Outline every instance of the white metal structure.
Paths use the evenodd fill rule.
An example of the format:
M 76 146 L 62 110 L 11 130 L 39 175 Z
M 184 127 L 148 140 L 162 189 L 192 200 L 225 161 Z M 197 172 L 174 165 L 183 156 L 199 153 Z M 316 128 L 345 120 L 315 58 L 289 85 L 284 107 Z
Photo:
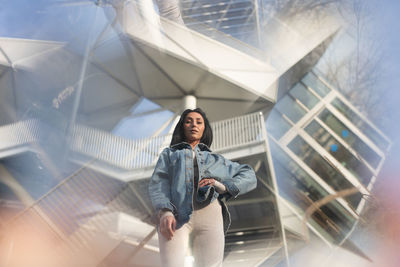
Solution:
M 277 16 L 266 24 L 265 36 L 259 37 L 265 51 L 259 51 L 214 30 L 212 38 L 187 27 L 159 17 L 153 9 L 151 1 L 104 1 L 104 3 L 114 2 L 115 16 L 100 16 L 109 6 L 102 6 L 103 0 L 90 8 L 95 15 L 87 36 L 79 36 L 72 43 L 8 38 L 0 38 L 0 134 L 7 142 L 0 144 L 0 159 L 21 184 L 44 177 L 44 171 L 51 170 L 49 176 L 58 182 L 37 198 L 6 225 L 10 227 L 0 251 L 7 251 L 0 259 L 11 265 L 34 258 L 32 265 L 45 266 L 45 254 L 50 261 L 60 256 L 65 266 L 133 266 L 136 259 L 151 266 L 158 265 L 155 231 L 151 225 L 151 209 L 147 200 L 146 178 L 150 177 L 160 149 L 168 145 L 170 135 L 133 140 L 118 137 L 109 132 L 134 104 L 145 97 L 178 115 L 183 108 L 201 106 L 213 122 L 215 140 L 212 149 L 228 158 L 253 165 L 260 185 L 256 190 L 230 203 L 233 221 L 231 231 L 227 236 L 225 264 L 229 266 L 258 265 L 272 265 L 283 260 L 288 264 L 289 253 L 293 248 L 288 240 L 301 239 L 306 236 L 305 224 L 329 246 L 332 242 L 321 230 L 321 222 L 303 221 L 304 205 L 313 206 L 313 200 L 300 193 L 302 208 L 291 203 L 275 176 L 263 116 L 268 114 L 278 99 L 277 110 L 282 113 L 281 125 L 293 128 L 272 142 L 272 146 L 279 146 L 301 166 L 322 189 L 328 195 L 337 191 L 300 158 L 311 154 L 295 152 L 292 143 L 298 135 L 314 148 L 339 173 L 344 173 L 351 185 L 360 186 L 361 193 L 367 193 L 374 182 L 364 185 L 315 140 L 307 135 L 305 127 L 309 120 L 303 118 L 291 121 L 303 111 L 309 112 L 309 119 L 324 107 L 346 125 L 350 125 L 350 119 L 334 105 L 334 93 L 320 98 L 314 88 L 309 92 L 321 102 L 309 109 L 299 94 L 293 101 L 294 90 L 284 95 L 318 60 L 338 29 L 338 23 L 327 17 L 317 22 L 309 18 L 290 18 Z M 379 146 L 367 138 L 362 130 L 353 125 L 349 128 L 380 156 L 384 155 Z M 345 199 L 339 199 L 337 206 L 355 218 L 362 206 L 351 207 Z M 24 244 L 32 245 L 27 249 L 34 252 L 22 259 L 19 248 L 25 249 Z M 325 122 L 324 130 L 338 139 L 338 134 Z M 372 162 L 368 168 L 376 175 L 383 161 L 379 160 L 377 168 Z M 342 140 L 340 144 L 359 157 L 351 145 Z M 301 107 L 294 112 L 285 106 L 288 97 L 292 100 L 291 107 Z M 21 157 L 30 168 L 13 163 Z M 38 116 L 37 125 L 23 120 Z M 19 232 L 32 232 L 32 237 L 20 237 Z M 38 245 L 37 236 L 43 237 L 44 248 Z M 322 211 L 316 214 L 331 223 Z M 41 129 L 40 135 L 29 135 Z M 53 254 L 44 253 L 54 247 Z M 271 136 L 275 136 L 276 129 L 271 129 Z M 321 118 L 316 118 L 317 123 L 324 123 Z M 290 161 L 285 167 L 294 167 Z M 131 228 L 140 227 L 143 231 Z
M 107 132 L 101 131 L 81 125 L 76 125 L 73 131 L 70 148 L 80 154 L 87 156 L 87 159 L 95 159 L 106 164 L 130 171 L 149 167 L 154 165 L 163 148 L 169 145 L 165 140 L 169 141 L 173 135 L 170 134 L 136 140 L 131 140 L 113 135 Z M 251 151 L 252 145 L 265 141 L 264 130 L 264 125 L 262 113 L 254 113 L 246 115 L 212 123 L 212 126 L 215 140 L 210 149 L 219 153 L 234 150 L 238 147 L 247 147 L 248 151 L 246 155 L 255 153 Z

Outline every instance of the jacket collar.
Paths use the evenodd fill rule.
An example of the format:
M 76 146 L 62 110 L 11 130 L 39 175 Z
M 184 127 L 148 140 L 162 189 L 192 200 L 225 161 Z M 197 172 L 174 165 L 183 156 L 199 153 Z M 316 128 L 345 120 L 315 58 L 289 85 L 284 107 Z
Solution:
M 171 146 L 171 148 L 176 149 L 190 148 L 191 150 L 191 147 L 189 143 L 185 142 L 181 142 Z M 202 143 L 199 143 L 199 144 L 195 146 L 197 147 L 202 151 L 207 151 L 211 152 L 211 149 L 206 145 Z

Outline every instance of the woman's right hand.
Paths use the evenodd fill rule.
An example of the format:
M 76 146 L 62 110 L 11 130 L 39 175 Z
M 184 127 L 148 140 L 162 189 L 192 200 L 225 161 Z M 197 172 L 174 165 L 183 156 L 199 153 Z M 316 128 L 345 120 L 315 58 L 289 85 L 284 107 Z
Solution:
M 174 216 L 172 215 L 168 215 L 166 216 L 162 216 L 160 220 L 160 226 L 159 224 L 161 234 L 168 240 L 171 240 L 174 234 L 176 225 L 176 220 Z

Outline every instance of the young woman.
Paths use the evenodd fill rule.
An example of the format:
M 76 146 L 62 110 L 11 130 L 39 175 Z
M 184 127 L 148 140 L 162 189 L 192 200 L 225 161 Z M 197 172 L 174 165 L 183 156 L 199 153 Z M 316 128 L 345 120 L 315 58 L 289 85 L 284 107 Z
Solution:
M 164 149 L 160 155 L 149 185 L 149 193 L 154 208 L 158 214 L 159 221 L 158 226 L 158 231 L 161 261 L 164 266 L 184 266 L 184 260 L 189 247 L 189 234 L 192 239 L 192 250 L 195 260 L 195 266 L 200 267 L 221 266 L 224 253 L 224 236 L 230 224 L 230 217 L 224 201 L 250 191 L 256 187 L 256 178 L 253 169 L 248 165 L 241 165 L 226 159 L 222 156 L 211 152 L 209 148 L 213 138 L 212 130 L 205 113 L 198 108 L 193 110 L 188 109 L 184 111 L 174 131 L 170 147 Z

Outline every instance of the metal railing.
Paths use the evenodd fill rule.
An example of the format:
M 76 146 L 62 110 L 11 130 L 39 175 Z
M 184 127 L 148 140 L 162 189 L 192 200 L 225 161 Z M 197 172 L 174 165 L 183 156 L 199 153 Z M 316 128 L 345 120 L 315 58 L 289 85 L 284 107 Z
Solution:
M 162 149 L 168 146 L 171 139 L 171 135 L 164 135 L 155 137 L 132 140 L 117 136 L 107 132 L 80 125 L 74 127 L 70 145 L 71 150 L 103 162 L 106 162 L 114 166 L 126 169 L 135 169 L 148 167 L 154 165 Z M 265 122 L 262 113 L 255 113 L 211 123 L 213 129 L 214 139 L 211 149 L 215 151 L 220 151 L 248 145 L 252 143 L 259 142 L 266 139 L 265 128 Z
M 74 126 L 72 135 L 70 139 L 70 149 L 76 152 L 121 168 L 128 169 L 135 169 L 142 168 L 154 165 L 162 149 L 168 146 L 172 135 L 166 135 L 149 138 L 145 138 L 133 140 L 117 136 L 107 132 L 81 125 Z M 211 123 L 214 135 L 214 140 L 211 149 L 215 151 L 220 151 L 250 144 L 254 142 L 265 140 L 264 132 L 265 124 L 263 117 L 261 113 L 254 113 L 242 116 Z M 14 123 L 0 127 L 0 152 L 9 149 L 11 149 L 31 144 L 37 141 L 40 126 L 38 121 L 33 119 Z
M 157 158 L 160 150 L 164 146 L 166 148 L 165 139 L 170 139 L 170 136 L 159 136 L 151 138 L 145 138 L 134 140 L 129 139 L 113 135 L 113 134 L 81 125 L 77 125 L 73 128 L 73 132 L 70 140 L 70 148 L 71 150 L 108 163 L 112 165 L 126 169 L 134 169 L 152 165 Z
M 262 113 L 258 112 L 225 120 L 212 123 L 211 125 L 213 129 L 214 139 L 211 149 L 215 151 L 219 151 L 248 145 L 262 141 L 266 139 L 265 122 Z
M 38 121 L 34 119 L 29 119 L 31 120 L 19 121 L 11 124 L 0 126 L 0 159 L 2 152 L 7 150 L 16 148 L 33 143 L 33 142 L 37 141 L 38 137 L 39 128 Z

